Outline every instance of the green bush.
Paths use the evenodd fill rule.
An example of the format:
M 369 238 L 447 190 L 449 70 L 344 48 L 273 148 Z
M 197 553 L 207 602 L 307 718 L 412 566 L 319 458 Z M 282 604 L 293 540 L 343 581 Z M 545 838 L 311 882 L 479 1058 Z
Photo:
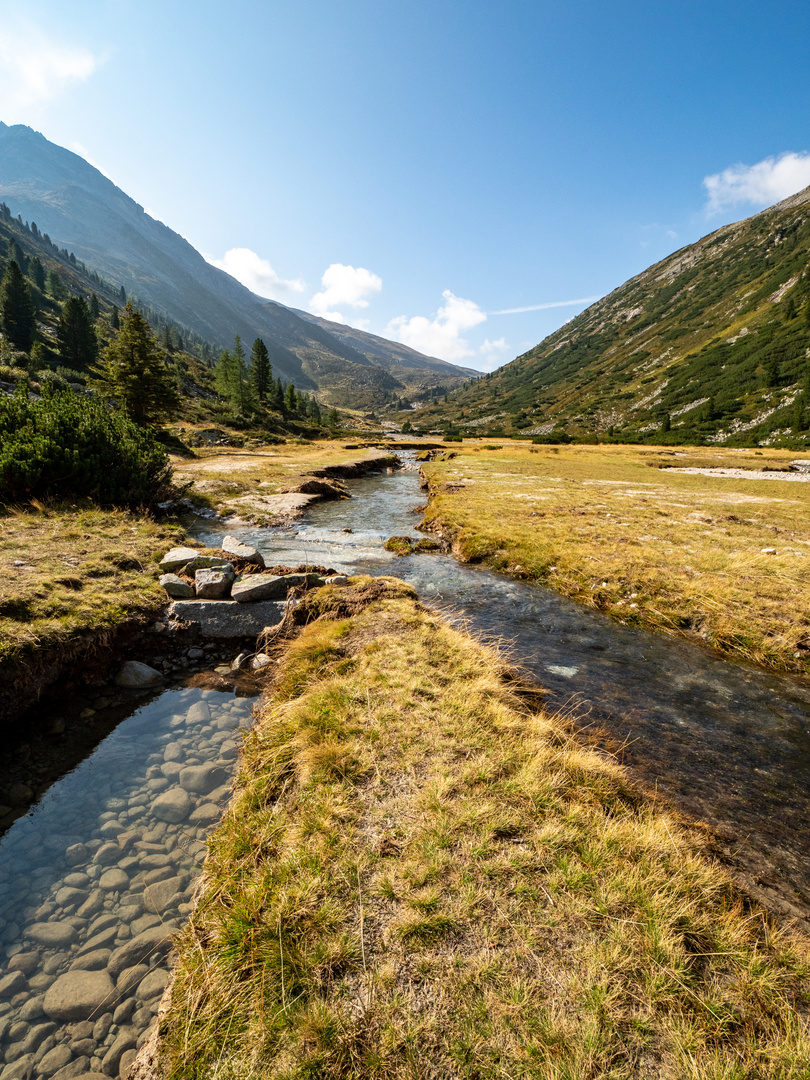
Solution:
M 113 411 L 100 400 L 90 400 L 70 392 L 45 389 L 42 399 L 31 401 L 22 385 L 13 396 L 0 396 L 0 503 L 27 502 L 33 498 L 89 498 L 104 506 L 135 507 L 153 505 L 170 480 L 171 470 L 166 452 L 159 445 L 151 432 L 139 427 L 124 414 Z

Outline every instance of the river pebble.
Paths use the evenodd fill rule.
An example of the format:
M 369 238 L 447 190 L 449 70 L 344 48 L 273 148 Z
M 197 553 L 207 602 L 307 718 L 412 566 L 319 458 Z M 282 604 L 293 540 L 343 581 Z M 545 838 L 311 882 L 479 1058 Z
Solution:
M 238 750 L 238 728 L 251 725 L 252 702 L 215 691 L 167 691 L 122 724 L 83 765 L 59 782 L 31 814 L 18 820 L 0 841 L 0 1080 L 116 1078 L 129 1067 L 152 1024 L 169 976 L 167 962 L 178 921 L 189 913 L 191 888 L 204 854 L 204 840 L 230 798 L 230 777 Z

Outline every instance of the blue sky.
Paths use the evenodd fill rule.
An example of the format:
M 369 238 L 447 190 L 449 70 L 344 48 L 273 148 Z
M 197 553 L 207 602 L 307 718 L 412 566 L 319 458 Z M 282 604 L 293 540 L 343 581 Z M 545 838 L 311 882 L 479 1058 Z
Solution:
M 83 154 L 153 214 L 255 290 L 288 304 L 336 317 L 461 364 L 490 370 L 529 348 L 585 306 L 668 253 L 729 221 L 748 215 L 810 183 L 810 81 L 807 76 L 810 5 L 787 0 L 777 8 L 746 2 L 586 2 L 419 0 L 381 3 L 377 0 L 233 0 L 227 5 L 199 0 L 28 0 L 24 16 L 4 14 L 0 37 L 0 120 L 29 124 L 53 141 Z

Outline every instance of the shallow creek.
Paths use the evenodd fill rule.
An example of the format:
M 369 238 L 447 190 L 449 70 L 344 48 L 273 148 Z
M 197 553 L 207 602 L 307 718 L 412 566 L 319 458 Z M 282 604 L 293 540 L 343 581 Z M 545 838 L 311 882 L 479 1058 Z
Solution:
M 568 710 L 577 726 L 628 764 L 652 787 L 719 832 L 753 888 L 778 909 L 803 916 L 810 914 L 810 861 L 806 827 L 810 806 L 810 687 L 722 660 L 695 646 L 627 628 L 539 587 L 523 584 L 438 554 L 396 558 L 382 548 L 388 535 L 415 535 L 422 498 L 413 464 L 400 471 L 348 482 L 354 499 L 315 505 L 300 527 L 284 531 L 228 526 L 227 531 L 255 544 L 274 563 L 329 565 L 340 571 L 398 575 L 414 584 L 423 600 L 501 647 L 547 688 L 549 706 Z M 166 979 L 167 934 L 186 917 L 210 830 L 227 802 L 240 728 L 250 725 L 253 700 L 208 689 L 168 689 L 132 711 L 83 763 L 62 779 L 0 839 L 0 1080 L 26 1080 L 30 1077 L 123 1076 L 154 1018 Z M 187 525 L 199 541 L 218 545 L 224 526 L 194 518 Z
M 231 529 L 279 562 L 325 564 L 338 570 L 396 575 L 414 584 L 422 599 L 493 643 L 497 642 L 548 691 L 548 707 L 569 712 L 580 731 L 634 769 L 635 775 L 691 817 L 709 824 L 750 890 L 782 913 L 810 920 L 810 685 L 726 660 L 692 643 L 633 629 L 538 586 L 518 582 L 479 567 L 461 565 L 449 556 L 426 554 L 398 558 L 383 550 L 384 539 L 391 535 L 420 535 L 416 530 L 424 497 L 412 464 L 402 471 L 348 482 L 354 500 L 314 505 L 302 526 L 293 530 Z M 207 523 L 195 526 L 198 537 L 215 544 L 218 532 Z

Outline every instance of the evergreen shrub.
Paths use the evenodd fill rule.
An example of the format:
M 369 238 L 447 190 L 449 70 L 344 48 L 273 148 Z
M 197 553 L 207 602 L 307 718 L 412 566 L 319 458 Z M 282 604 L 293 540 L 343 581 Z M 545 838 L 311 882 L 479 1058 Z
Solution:
M 153 433 L 138 426 L 123 413 L 112 411 L 100 400 L 90 400 L 67 391 L 53 391 L 46 386 L 41 400 L 30 400 L 26 388 L 21 385 L 13 396 L 0 396 L 0 502 L 8 504 L 39 499 L 89 498 L 103 506 L 137 507 L 153 505 L 169 483 L 171 470 L 167 454 L 156 441 Z

